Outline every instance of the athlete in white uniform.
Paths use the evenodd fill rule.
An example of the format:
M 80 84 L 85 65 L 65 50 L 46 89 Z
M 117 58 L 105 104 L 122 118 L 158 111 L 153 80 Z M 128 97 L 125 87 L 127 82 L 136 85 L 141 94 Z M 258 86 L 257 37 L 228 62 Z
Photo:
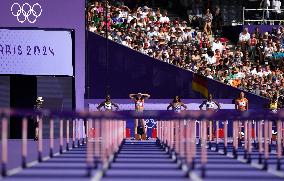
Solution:
M 212 94 L 208 94 L 208 98 L 204 101 L 203 101 L 201 105 L 199 106 L 200 110 L 203 110 L 204 105 L 206 106 L 206 110 L 212 111 L 219 110 L 220 108 L 220 104 L 216 101 L 212 99 Z M 217 110 L 216 108 L 217 106 Z
M 115 107 L 117 111 L 119 108 L 119 106 L 111 101 L 110 96 L 111 95 L 107 95 L 105 101 L 101 102 L 97 108 L 99 111 L 100 111 L 102 107 L 103 107 L 105 111 L 113 111 L 113 107 Z
M 167 108 L 168 111 L 171 107 L 173 111 L 178 113 L 181 112 L 182 108 L 183 107 L 186 111 L 187 107 L 183 102 L 182 103 L 179 96 L 175 96 L 174 100 L 171 102 Z
M 201 105 L 199 106 L 200 110 L 203 110 L 204 104 L 206 108 L 206 111 L 218 111 L 220 109 L 220 105 L 216 100 L 215 102 L 212 98 L 212 94 L 208 94 L 208 95 L 207 99 L 203 101 Z M 209 149 L 211 149 L 211 142 L 213 138 L 213 121 L 207 121 L 207 129 L 209 126 Z M 217 145 L 216 146 L 217 148 Z
M 143 112 L 144 108 L 144 100 L 149 98 L 150 96 L 149 94 L 145 94 L 140 93 L 136 94 L 130 94 L 129 97 L 134 100 L 135 106 L 135 111 L 139 112 Z M 144 119 L 141 119 L 140 121 L 140 125 L 141 125 L 143 129 L 143 133 L 140 132 L 140 135 L 137 131 L 138 123 L 138 119 L 135 119 L 134 126 L 135 137 L 137 140 L 141 139 L 140 137 L 142 136 L 142 140 L 145 140 L 146 138 L 147 132 L 147 128 L 146 128 Z

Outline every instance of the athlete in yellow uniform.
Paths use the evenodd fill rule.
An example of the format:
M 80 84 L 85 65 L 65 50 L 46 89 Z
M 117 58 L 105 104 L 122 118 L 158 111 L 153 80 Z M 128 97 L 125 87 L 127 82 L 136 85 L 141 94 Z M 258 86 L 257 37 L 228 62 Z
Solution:
M 274 95 L 271 100 L 268 106 L 269 110 L 274 113 L 277 113 L 277 111 L 281 106 L 279 103 L 276 95 Z
M 144 100 L 149 98 L 150 96 L 149 94 L 145 94 L 140 93 L 136 94 L 130 94 L 129 97 L 134 100 L 135 106 L 135 111 L 142 112 L 143 112 L 144 108 Z M 147 130 L 144 119 L 141 119 L 140 122 L 141 127 L 142 125 L 143 133 L 138 134 L 137 130 L 138 124 L 138 119 L 135 119 L 134 126 L 135 138 L 137 139 L 141 139 L 140 136 L 141 134 L 144 141 L 146 139 L 147 131 Z

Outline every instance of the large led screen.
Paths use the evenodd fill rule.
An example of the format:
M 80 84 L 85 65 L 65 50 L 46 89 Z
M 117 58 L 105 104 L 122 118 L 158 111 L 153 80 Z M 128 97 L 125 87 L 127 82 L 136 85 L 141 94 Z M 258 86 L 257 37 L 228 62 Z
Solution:
M 72 31 L 63 30 L 21 29 L 0 29 L 0 74 L 12 74 L 35 75 L 62 75 L 73 76 L 73 70 L 72 35 Z

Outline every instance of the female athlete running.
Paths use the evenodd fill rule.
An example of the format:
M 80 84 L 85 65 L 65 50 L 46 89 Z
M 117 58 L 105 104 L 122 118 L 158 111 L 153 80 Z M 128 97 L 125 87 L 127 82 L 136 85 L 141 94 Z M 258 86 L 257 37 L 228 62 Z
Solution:
M 146 139 L 147 131 L 147 130 L 144 119 L 141 119 L 140 122 L 140 126 L 139 127 L 138 121 L 138 119 L 135 119 L 134 126 L 135 139 L 140 140 L 140 139 L 144 140 Z M 143 112 L 144 108 L 144 100 L 149 98 L 150 96 L 149 94 L 145 94 L 140 93 L 136 94 L 130 94 L 129 97 L 134 100 L 135 106 L 135 111 L 139 112 Z M 142 130 L 139 129 L 139 133 L 137 127 L 141 128 L 142 126 Z M 141 137 L 142 135 L 142 139 Z

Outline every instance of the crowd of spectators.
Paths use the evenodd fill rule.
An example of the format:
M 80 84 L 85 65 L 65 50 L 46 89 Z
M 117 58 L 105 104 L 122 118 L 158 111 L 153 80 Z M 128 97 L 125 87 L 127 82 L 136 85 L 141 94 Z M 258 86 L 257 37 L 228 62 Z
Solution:
M 122 3 L 109 3 L 108 8 L 107 20 L 105 14 L 105 7 L 100 1 L 95 1 L 88 7 L 88 20 L 89 30 L 102 36 L 106 36 L 106 31 L 109 39 L 157 59 L 205 76 L 235 87 L 254 93 L 261 96 L 270 98 L 275 94 L 282 96 L 284 92 L 283 63 L 284 51 L 283 47 L 284 43 L 284 28 L 275 29 L 271 32 L 261 33 L 257 27 L 254 32 L 250 34 L 246 28 L 239 34 L 239 44 L 232 48 L 228 46 L 226 38 L 217 36 L 221 28 L 221 21 L 220 10 L 218 7 L 213 16 L 208 8 L 202 17 L 192 16 L 186 20 L 175 19 L 171 21 L 167 14 L 167 10 L 158 9 L 152 9 L 146 6 L 130 9 Z

